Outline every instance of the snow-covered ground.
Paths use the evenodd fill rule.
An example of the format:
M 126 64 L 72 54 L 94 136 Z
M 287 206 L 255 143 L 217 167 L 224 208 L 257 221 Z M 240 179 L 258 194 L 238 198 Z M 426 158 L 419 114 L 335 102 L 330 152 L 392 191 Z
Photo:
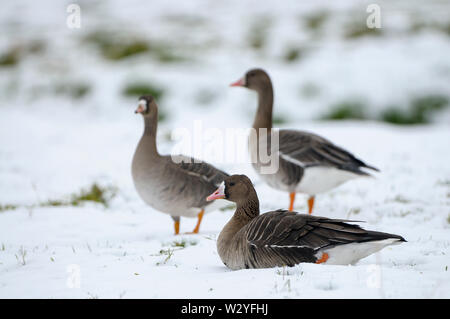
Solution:
M 445 111 L 429 125 L 398 126 L 372 121 L 314 121 L 335 101 L 357 95 L 367 100 L 373 113 L 392 103 L 402 103 L 418 93 L 435 93 L 450 96 L 450 43 L 448 35 L 427 28 L 414 35 L 404 31 L 416 15 L 438 21 L 450 5 L 433 0 L 428 7 L 408 6 L 406 1 L 398 1 L 396 5 L 379 2 L 386 11 L 383 22 L 394 30 L 379 38 L 341 39 L 339 23 L 355 11 L 366 17 L 365 7 L 351 1 L 326 7 L 326 2 L 310 1 L 300 4 L 293 0 L 281 6 L 275 1 L 228 1 L 223 3 L 192 0 L 173 3 L 159 0 L 143 7 L 141 2 L 79 1 L 82 11 L 82 29 L 65 28 L 67 3 L 51 1 L 35 3 L 16 1 L 6 4 L 0 15 L 0 47 L 3 53 L 12 46 L 23 46 L 36 38 L 46 43 L 44 52 L 30 54 L 23 53 L 17 66 L 0 68 L 0 208 L 10 204 L 16 209 L 0 209 L 0 298 L 384 298 L 450 298 L 450 146 L 449 111 Z M 252 66 L 262 66 L 272 75 L 276 96 L 275 113 L 285 118 L 282 127 L 310 130 L 329 138 L 382 170 L 375 178 L 355 180 L 316 198 L 315 214 L 336 218 L 348 218 L 366 221 L 362 227 L 403 235 L 409 242 L 388 248 L 351 266 L 333 266 L 304 264 L 291 268 L 231 271 L 222 264 L 216 251 L 215 238 L 234 211 L 230 210 L 213 212 L 205 217 L 199 235 L 173 235 L 172 219 L 144 205 L 134 190 L 130 172 L 131 159 L 142 130 L 142 119 L 133 113 L 138 97 L 125 97 L 121 92 L 125 84 L 136 79 L 159 85 L 166 92 L 158 104 L 168 115 L 159 127 L 159 144 L 162 152 L 170 152 L 177 143 L 169 138 L 174 128 L 194 130 L 195 120 L 205 128 L 246 128 L 251 124 L 256 102 L 254 93 L 226 87 Z M 166 64 L 142 54 L 122 61 L 106 61 L 96 49 L 81 42 L 85 35 L 103 28 L 120 30 L 149 39 L 167 39 L 180 46 L 173 49 L 188 60 Z M 245 173 L 254 181 L 264 211 L 288 207 L 288 195 L 271 189 L 260 181 L 247 163 L 215 162 L 228 173 Z M 65 199 L 95 184 L 118 189 L 106 208 L 102 204 L 87 203 L 80 206 L 42 206 L 49 200 Z M 301 28 L 300 16 L 323 9 L 329 10 L 331 14 L 322 36 L 315 38 Z M 268 16 L 272 23 L 264 50 L 249 48 L 247 35 L 252 22 Z M 80 99 L 51 93 L 54 85 L 67 82 L 88 83 L 90 92 Z M 298 45 L 309 50 L 305 58 L 288 63 L 281 58 L 286 47 Z M 181 219 L 181 232 L 192 231 L 197 220 Z M 307 198 L 298 195 L 295 210 L 305 211 Z M 312 97 L 300 93 L 312 84 L 319 91 Z M 200 145 L 210 145 L 209 136 L 201 136 Z

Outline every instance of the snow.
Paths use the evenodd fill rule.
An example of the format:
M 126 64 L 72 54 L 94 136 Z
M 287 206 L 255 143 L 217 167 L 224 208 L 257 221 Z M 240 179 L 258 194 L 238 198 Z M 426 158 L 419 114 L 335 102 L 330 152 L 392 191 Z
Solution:
M 324 1 L 287 2 L 281 6 L 274 1 L 212 3 L 193 0 L 173 4 L 159 0 L 144 8 L 142 2 L 79 2 L 83 16 L 81 30 L 65 28 L 66 8 L 62 2 L 44 1 L 34 4 L 17 1 L 6 4 L 0 15 L 0 49 L 36 38 L 47 40 L 48 47 L 42 55 L 25 57 L 14 69 L 0 68 L 0 205 L 17 205 L 18 209 L 0 211 L 0 298 L 449 298 L 450 229 L 450 138 L 449 113 L 445 112 L 431 125 L 398 126 L 369 121 L 328 122 L 315 120 L 332 102 L 348 96 L 360 95 L 369 100 L 373 112 L 392 102 L 400 103 L 419 92 L 437 92 L 448 95 L 450 39 L 441 33 L 425 31 L 418 34 L 342 41 L 336 23 L 357 6 L 357 0 L 330 4 Z M 168 139 L 173 129 L 184 128 L 193 133 L 199 120 L 205 132 L 208 128 L 245 128 L 251 125 L 256 103 L 254 92 L 227 86 L 255 66 L 265 67 L 273 77 L 275 92 L 275 113 L 286 115 L 289 121 L 281 127 L 309 130 L 330 139 L 381 170 L 375 177 L 353 180 L 316 198 L 314 214 L 335 218 L 348 218 L 365 221 L 363 228 L 398 234 L 407 239 L 406 243 L 386 248 L 352 266 L 303 264 L 288 268 L 231 271 L 223 265 L 216 251 L 216 237 L 234 211 L 215 211 L 205 216 L 199 234 L 174 236 L 171 218 L 145 205 L 134 190 L 130 169 L 133 153 L 143 128 L 142 118 L 134 113 L 139 99 L 127 99 L 120 94 L 123 84 L 135 79 L 142 79 L 162 85 L 168 91 L 158 105 L 169 113 L 169 119 L 159 125 L 158 140 L 160 152 L 170 153 L 177 143 Z M 80 38 L 101 26 L 186 43 L 186 52 L 194 61 L 164 64 L 142 56 L 118 62 L 105 61 L 93 48 L 80 45 Z M 213 153 L 203 157 L 230 173 L 246 174 L 253 180 L 260 199 L 262 212 L 288 207 L 289 194 L 272 190 L 258 179 L 250 164 L 213 160 Z M 61 199 L 95 183 L 117 187 L 118 192 L 107 207 L 88 203 L 81 206 L 41 207 L 35 205 L 51 199 Z M 34 89 L 64 80 L 82 80 L 92 85 L 92 93 L 79 101 L 49 94 L 33 95 Z M 323 8 L 334 13 L 325 39 L 313 40 L 298 26 L 299 15 Z M 275 21 L 269 39 L 270 47 L 255 53 L 245 43 L 249 24 L 262 15 L 270 15 Z M 386 23 L 399 24 L 417 11 L 425 16 L 427 11 L 400 1 L 393 8 L 382 0 L 381 7 L 387 9 Z M 303 60 L 290 64 L 283 63 L 279 56 L 288 43 L 306 43 L 314 50 Z M 193 26 L 185 33 L 186 26 L 168 22 L 168 18 L 182 15 L 205 19 L 205 25 Z M 321 93 L 316 99 L 303 98 L 298 92 L 305 83 L 319 84 Z M 194 98 L 201 88 L 213 93 L 215 98 L 210 105 L 199 105 Z M 181 218 L 181 232 L 189 232 L 195 227 L 196 219 Z M 306 196 L 298 195 L 294 206 L 297 211 L 306 212 Z M 203 134 L 197 142 L 206 149 L 213 141 Z M 201 51 L 200 46 L 213 40 L 219 43 Z M 449 6 L 436 0 L 430 7 Z

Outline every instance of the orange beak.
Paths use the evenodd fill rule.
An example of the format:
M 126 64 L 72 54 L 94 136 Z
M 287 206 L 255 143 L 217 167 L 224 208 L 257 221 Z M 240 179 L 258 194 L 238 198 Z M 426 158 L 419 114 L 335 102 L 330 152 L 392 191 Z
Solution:
M 212 201 L 218 199 L 224 199 L 225 197 L 225 187 L 224 182 L 222 182 L 218 189 L 213 193 L 206 198 L 207 201 Z
M 231 87 L 240 87 L 238 86 L 242 87 L 245 86 L 245 80 L 246 79 L 242 78 L 238 80 L 237 81 L 230 84 Z

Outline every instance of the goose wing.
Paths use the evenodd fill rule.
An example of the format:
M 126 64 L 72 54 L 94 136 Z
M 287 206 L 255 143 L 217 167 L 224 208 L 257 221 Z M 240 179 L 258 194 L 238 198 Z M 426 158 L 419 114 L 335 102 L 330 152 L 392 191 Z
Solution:
M 249 262 L 258 265 L 283 265 L 292 266 L 301 262 L 317 262 L 316 254 L 319 250 L 345 244 L 358 243 L 394 238 L 404 241 L 401 236 L 378 232 L 364 230 L 360 226 L 353 224 L 349 224 L 350 220 L 333 219 L 296 213 L 285 210 L 279 210 L 260 215 L 248 224 L 245 231 L 250 253 Z
M 293 130 L 281 130 L 279 133 L 279 152 L 281 159 L 304 168 L 316 166 L 328 166 L 362 175 L 370 175 L 360 169 L 367 168 L 378 171 L 378 169 L 368 165 L 344 149 L 334 144 L 326 139 L 312 133 Z
M 229 176 L 228 174 L 218 169 L 212 165 L 205 162 L 199 161 L 191 157 L 181 155 L 175 156 L 165 156 L 169 160 L 181 170 L 190 175 L 198 177 L 211 184 L 217 187 L 223 180 Z

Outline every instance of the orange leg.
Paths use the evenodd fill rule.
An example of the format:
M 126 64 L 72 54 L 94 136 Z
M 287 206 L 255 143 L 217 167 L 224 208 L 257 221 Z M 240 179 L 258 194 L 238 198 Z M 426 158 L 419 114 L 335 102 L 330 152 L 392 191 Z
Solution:
M 296 194 L 295 192 L 291 192 L 290 195 L 290 202 L 289 211 L 293 211 L 293 208 Z
M 327 253 L 323 253 L 321 257 L 321 258 L 316 261 L 316 264 L 324 263 L 325 262 L 329 259 L 329 255 Z
M 315 196 L 311 196 L 310 198 L 309 196 L 308 203 L 308 213 L 311 214 L 312 214 L 314 204 Z
M 202 210 L 198 215 L 198 221 L 196 226 L 192 232 L 194 234 L 198 234 L 199 232 L 200 225 L 204 214 L 204 210 Z
M 176 235 L 180 234 L 179 233 L 180 223 L 179 219 L 178 221 L 174 221 L 175 236 Z

